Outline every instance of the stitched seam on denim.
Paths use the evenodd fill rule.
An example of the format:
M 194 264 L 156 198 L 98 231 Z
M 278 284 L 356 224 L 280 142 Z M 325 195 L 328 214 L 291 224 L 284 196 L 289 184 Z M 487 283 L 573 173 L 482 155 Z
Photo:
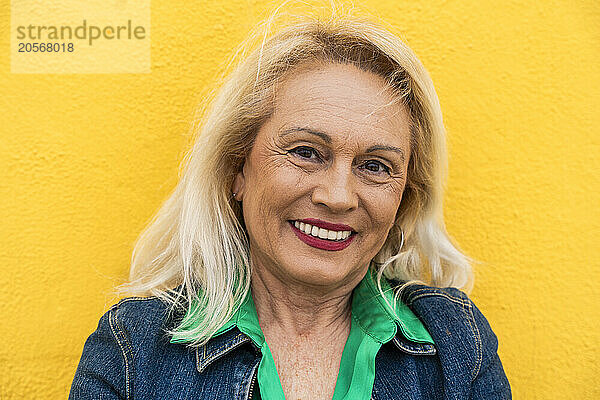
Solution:
M 123 303 L 130 301 L 140 301 L 155 300 L 159 298 L 156 296 L 152 296 L 150 297 L 127 297 L 120 300 L 117 304 L 117 306 Z
M 401 342 L 400 340 L 395 337 L 391 340 L 397 345 L 397 347 L 403 350 L 405 350 L 412 353 L 413 352 L 419 352 L 419 350 L 414 348 L 413 347 Z
M 418 293 L 425 292 L 433 294 L 445 294 L 447 293 L 438 288 L 434 287 L 423 287 L 421 288 L 412 290 L 407 292 L 407 297 L 411 297 L 414 294 Z
M 434 348 L 432 345 L 432 351 L 428 349 L 418 350 L 419 349 L 414 349 L 407 345 L 401 342 L 395 337 L 392 340 L 398 349 L 412 355 L 432 355 L 436 354 L 435 346 Z
M 205 366 L 201 366 L 200 356 L 199 355 L 199 351 L 198 347 L 195 347 L 196 363 L 196 367 L 198 372 L 203 372 Z M 203 354 L 202 358 L 203 360 L 206 358 L 205 345 L 202 346 Z
M 374 381 L 374 383 L 373 388 L 371 396 L 372 396 L 371 400 L 377 400 L 376 390 L 376 386 Z
M 117 342 L 122 353 L 123 358 L 125 363 L 126 390 L 126 399 L 130 399 L 130 394 L 129 373 L 129 365 L 127 357 L 126 352 L 122 344 L 118 334 L 113 325 L 113 314 L 115 319 L 116 324 L 116 313 L 114 308 L 111 308 L 109 312 L 109 324 L 114 337 Z
M 236 399 L 241 400 L 249 400 L 249 395 L 250 385 L 252 384 L 252 380 L 254 376 L 254 372 L 258 369 L 260 363 L 260 359 L 258 363 L 257 363 L 251 368 L 249 381 L 247 384 L 241 385 L 238 386 L 236 395 Z M 244 387 L 248 387 L 248 389 L 247 393 L 242 393 L 242 388 Z
M 442 289 L 427 287 L 429 288 L 425 288 L 417 289 L 409 293 L 408 297 L 410 298 L 417 297 L 422 297 L 422 295 L 417 295 L 417 294 L 425 292 L 426 295 L 430 295 L 435 296 L 437 295 L 446 297 L 454 299 L 454 300 L 462 302 L 462 297 L 458 296 L 454 296 L 446 292 L 441 290 Z
M 233 340 L 237 340 L 241 338 L 241 340 L 232 344 L 228 343 L 225 343 L 212 353 L 214 355 L 207 359 L 203 361 L 203 366 L 202 370 L 208 365 L 224 355 L 225 354 L 232 350 L 251 340 L 243 334 L 239 333 Z
M 221 356 L 224 353 L 236 348 L 237 347 L 241 344 L 249 340 L 251 340 L 246 338 L 244 334 L 238 334 L 237 336 L 233 338 L 233 340 L 237 340 L 241 338 L 242 340 L 238 342 L 232 343 L 225 343 L 218 348 L 218 349 L 212 353 L 216 355 L 210 357 L 211 361 L 217 357 Z
M 395 343 L 399 349 L 409 354 L 414 355 L 421 355 L 426 353 L 424 351 L 411 348 L 407 347 L 404 344 L 396 342 Z
M 479 364 L 479 344 L 477 336 L 477 333 L 476 333 L 472 323 L 471 318 L 467 310 L 470 306 L 467 302 L 463 302 L 463 306 L 462 308 L 475 340 L 477 354 L 476 352 L 476 362 L 475 367 L 471 372 L 471 378 L 472 382 L 475 380 L 476 376 L 475 370 L 477 369 L 477 365 Z
M 453 296 L 443 293 L 434 292 L 434 293 L 430 292 L 411 297 L 411 303 L 416 300 L 423 297 L 434 296 L 444 297 L 445 298 L 449 300 L 462 306 L 464 304 L 462 300 Z
M 476 339 L 477 349 L 477 362 L 476 367 L 474 372 L 474 376 L 473 381 L 479 373 L 482 363 L 483 354 L 482 343 L 480 333 L 474 316 L 472 304 L 469 301 L 468 305 L 469 313 L 476 331 L 475 335 Z
M 131 372 L 134 368 L 133 359 L 133 349 L 128 339 L 124 329 L 122 327 L 117 317 L 117 313 L 116 312 L 114 313 L 115 317 L 115 322 L 116 326 L 122 337 L 123 341 L 126 345 L 126 346 L 129 350 L 130 364 L 131 366 L 129 376 L 130 374 L 131 379 L 129 379 L 130 393 L 131 397 L 133 397 L 132 389 L 133 383 L 133 376 Z

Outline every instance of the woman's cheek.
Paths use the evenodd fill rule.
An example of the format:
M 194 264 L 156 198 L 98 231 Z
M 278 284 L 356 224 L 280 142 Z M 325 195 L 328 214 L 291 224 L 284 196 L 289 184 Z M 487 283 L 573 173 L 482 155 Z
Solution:
M 278 188 L 286 191 L 287 195 L 292 197 L 298 194 L 307 188 L 306 185 L 311 182 L 311 177 L 314 178 L 314 174 L 304 170 L 295 165 L 288 162 L 280 167 L 277 168 L 276 175 L 274 180 Z M 283 193 L 278 193 L 278 195 L 286 195 Z

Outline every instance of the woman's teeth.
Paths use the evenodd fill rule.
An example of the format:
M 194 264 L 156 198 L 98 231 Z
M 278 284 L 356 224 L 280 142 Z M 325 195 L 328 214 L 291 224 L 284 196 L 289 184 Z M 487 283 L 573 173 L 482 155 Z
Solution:
M 347 239 L 350 235 L 352 231 L 337 231 L 329 230 L 298 221 L 294 221 L 294 226 L 299 229 L 303 232 L 309 235 L 323 239 L 332 240 L 343 240 Z

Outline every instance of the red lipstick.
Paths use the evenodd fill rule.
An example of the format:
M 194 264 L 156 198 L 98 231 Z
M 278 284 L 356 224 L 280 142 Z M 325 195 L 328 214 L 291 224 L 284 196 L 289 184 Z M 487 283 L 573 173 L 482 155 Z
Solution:
M 339 241 L 334 241 L 323 239 L 306 234 L 294 226 L 293 221 L 288 221 L 293 231 L 300 240 L 312 247 L 330 251 L 338 251 L 344 249 L 350 245 L 356 235 L 354 231 L 347 239 Z M 339 230 L 353 230 L 346 225 L 328 224 L 330 226 L 344 227 L 344 229 L 336 229 Z M 317 221 L 322 222 L 322 221 L 310 219 L 300 220 L 299 221 L 311 224 L 313 223 L 309 221 Z M 315 222 L 314 226 L 318 226 L 320 225 Z M 329 229 L 324 226 L 319 226 L 325 229 Z

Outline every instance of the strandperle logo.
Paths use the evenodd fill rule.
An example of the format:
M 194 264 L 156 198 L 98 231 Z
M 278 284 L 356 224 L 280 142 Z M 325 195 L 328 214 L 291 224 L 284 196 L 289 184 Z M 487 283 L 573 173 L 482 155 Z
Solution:
M 151 61 L 150 0 L 125 1 L 121 0 L 11 0 L 10 28 L 11 54 L 11 73 L 52 73 L 56 74 L 93 73 L 151 73 Z
M 16 27 L 17 39 L 20 40 L 27 39 L 31 41 L 41 41 L 72 40 L 74 39 L 87 40 L 88 45 L 92 46 L 96 40 L 102 39 L 109 40 L 133 39 L 140 40 L 146 39 L 146 27 L 139 25 L 134 25 L 130 18 L 125 24 L 116 26 L 108 25 L 102 26 L 92 25 L 88 25 L 85 18 L 80 26 L 63 25 L 59 26 L 53 25 L 37 25 L 31 24 Z

